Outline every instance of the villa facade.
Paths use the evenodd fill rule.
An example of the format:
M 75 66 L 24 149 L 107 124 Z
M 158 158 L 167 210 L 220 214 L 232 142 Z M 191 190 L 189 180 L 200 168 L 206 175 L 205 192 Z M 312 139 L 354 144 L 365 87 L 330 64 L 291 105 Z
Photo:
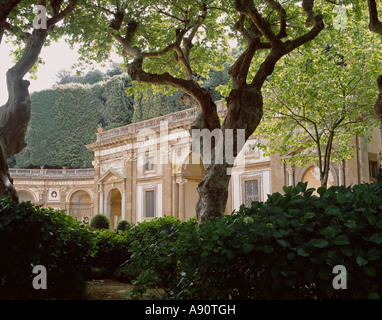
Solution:
M 29 201 L 47 207 L 65 210 L 79 220 L 89 220 L 94 214 L 103 213 L 110 217 L 114 229 L 120 220 L 127 220 L 134 223 L 148 219 L 170 215 L 186 220 L 195 215 L 195 207 L 198 197 L 196 187 L 203 178 L 204 170 L 198 153 L 192 151 L 189 127 L 197 115 L 196 109 L 189 109 L 103 132 L 98 132 L 96 141 L 86 147 L 94 152 L 93 169 L 62 169 L 58 170 L 40 169 L 11 169 L 10 171 L 21 201 Z M 226 213 L 230 213 L 244 203 L 248 205 L 254 200 L 264 201 L 270 193 L 281 192 L 284 185 L 294 185 L 300 181 L 308 181 L 310 187 L 319 187 L 317 167 L 313 163 L 305 168 L 293 167 L 284 164 L 277 155 L 269 157 L 264 156 L 259 148 L 254 148 L 257 142 L 261 142 L 261 137 L 253 135 L 246 143 L 236 160 L 233 169 L 226 173 L 231 175 Z M 374 181 L 376 177 L 379 159 L 377 157 L 382 145 L 382 139 L 380 130 L 374 130 L 371 143 L 367 144 L 363 138 L 355 137 L 352 142 L 359 147 L 352 159 L 345 162 L 331 164 L 329 185 L 348 185 Z M 225 111 L 224 103 L 218 102 L 218 113 L 223 115 Z

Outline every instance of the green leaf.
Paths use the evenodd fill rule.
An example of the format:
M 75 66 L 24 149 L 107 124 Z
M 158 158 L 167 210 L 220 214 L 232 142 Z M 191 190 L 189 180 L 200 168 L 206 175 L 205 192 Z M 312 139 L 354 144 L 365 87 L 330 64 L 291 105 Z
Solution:
M 313 246 L 320 248 L 324 248 L 328 247 L 329 243 L 327 240 L 323 239 L 313 239 L 311 242 Z
M 382 244 L 382 234 L 380 233 L 373 233 L 370 237 L 370 241 L 373 242 L 377 244 Z
M 350 241 L 348 237 L 344 235 L 339 235 L 339 237 L 338 235 L 334 241 L 335 244 L 338 245 L 343 245 L 350 244 Z
M 376 277 L 376 269 L 374 267 L 370 266 L 364 266 L 363 269 L 364 273 L 369 276 L 374 277 Z
M 369 292 L 368 299 L 381 299 L 378 293 L 374 292 L 370 293 Z
M 279 239 L 275 241 L 277 242 L 277 243 L 284 248 L 288 246 L 288 242 L 282 239 Z
M 357 224 L 355 220 L 350 220 L 346 222 L 343 224 L 349 228 L 349 229 L 353 230 L 357 228 Z
M 351 257 L 353 254 L 353 248 L 350 246 L 341 246 L 340 249 L 343 254 L 347 257 Z
M 329 226 L 323 230 L 322 234 L 324 235 L 325 239 L 330 239 L 334 238 L 335 234 L 335 229 L 330 226 Z
M 306 219 L 310 219 L 315 217 L 316 214 L 313 212 L 306 212 L 308 213 L 304 213 L 306 214 L 304 215 Z
M 358 265 L 361 266 L 366 265 L 368 262 L 369 261 L 365 259 L 360 256 L 359 255 L 356 259 Z
M 367 252 L 365 256 L 366 256 L 368 260 L 374 261 L 379 259 L 381 256 L 381 252 L 382 254 L 381 250 L 374 247 L 372 248 Z
M 300 256 L 308 257 L 310 255 L 309 253 L 304 250 L 306 249 L 301 248 L 297 248 L 297 254 Z
M 242 245 L 244 246 L 242 247 L 243 249 L 244 254 L 247 254 L 253 250 L 254 246 L 251 244 L 246 243 Z

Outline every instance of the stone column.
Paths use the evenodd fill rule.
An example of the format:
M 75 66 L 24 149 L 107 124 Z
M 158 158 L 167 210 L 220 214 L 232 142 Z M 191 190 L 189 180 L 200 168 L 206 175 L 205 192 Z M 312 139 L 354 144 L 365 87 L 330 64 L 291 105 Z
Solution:
M 185 220 L 185 184 L 187 183 L 187 179 L 181 178 L 177 178 L 177 180 L 176 181 L 179 186 L 179 219 L 184 220 Z
M 382 150 L 380 150 L 377 156 L 377 158 L 378 168 L 382 166 Z
M 338 175 L 339 179 L 338 177 L 338 184 L 339 186 L 343 186 L 345 185 L 344 174 L 344 162 L 343 160 L 339 162 L 338 165 L 339 174 Z
M 98 188 L 99 196 L 99 212 L 97 213 L 101 213 L 104 214 L 104 189 L 102 185 L 99 185 L 99 190 Z M 95 214 L 97 214 L 96 212 Z
M 121 207 L 122 215 L 122 220 L 126 220 L 126 193 L 125 188 L 122 193 L 122 197 L 121 201 L 122 201 Z
M 137 154 L 134 150 L 131 155 L 131 221 L 132 223 L 136 223 L 138 219 L 137 218 L 137 203 L 136 205 L 137 196 L 136 192 L 137 188 Z
M 175 217 L 179 218 L 178 206 L 178 199 L 179 193 L 177 181 L 175 176 L 172 176 L 172 215 Z
M 288 164 L 287 166 L 288 178 L 288 186 L 294 186 L 294 166 L 292 166 Z

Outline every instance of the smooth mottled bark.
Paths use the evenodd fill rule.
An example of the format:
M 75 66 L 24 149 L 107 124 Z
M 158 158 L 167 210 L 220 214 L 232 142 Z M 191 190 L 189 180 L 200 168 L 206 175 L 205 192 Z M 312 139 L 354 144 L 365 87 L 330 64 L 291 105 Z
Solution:
M 28 91 L 29 81 L 23 80 L 23 78 L 37 60 L 42 47 L 46 39 L 47 34 L 47 30 L 35 30 L 29 38 L 23 55 L 13 68 L 8 70 L 6 77 L 8 93 L 8 100 L 6 104 L 0 108 L 0 199 L 8 196 L 18 202 L 17 193 L 12 183 L 13 182 L 9 174 L 7 162 L 7 158 L 18 153 L 26 146 L 25 139 L 26 130 L 31 116 L 31 104 Z
M 20 28 L 6 21 L 8 16 L 16 6 L 22 1 L 18 0 L 0 0 L 0 44 L 5 30 L 17 37 L 25 43 L 25 48 L 21 57 L 14 66 L 7 71 L 6 78 L 8 94 L 8 99 L 5 105 L 0 107 L 0 198 L 11 197 L 14 201 L 18 201 L 18 196 L 9 173 L 7 162 L 8 158 L 24 149 L 26 145 L 25 140 L 25 135 L 31 115 L 31 104 L 28 89 L 30 82 L 22 79 L 37 61 L 40 53 L 48 35 L 53 29 L 56 24 L 67 16 L 73 11 L 77 4 L 77 0 L 70 0 L 66 7 L 60 12 L 62 1 L 49 1 L 53 14 L 51 18 L 47 20 L 47 29 L 35 29 L 30 33 L 22 31 Z M 46 6 L 48 1 L 37 1 L 37 4 Z

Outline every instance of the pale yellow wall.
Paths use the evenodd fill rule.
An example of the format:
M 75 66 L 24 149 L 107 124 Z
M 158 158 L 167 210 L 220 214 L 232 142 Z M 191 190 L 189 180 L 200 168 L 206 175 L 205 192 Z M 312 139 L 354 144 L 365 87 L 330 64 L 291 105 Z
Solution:
M 194 181 L 188 181 L 185 185 L 185 213 L 186 221 L 195 216 L 195 206 L 199 197 L 196 189 L 198 185 L 198 182 Z
M 369 145 L 368 151 L 372 153 L 378 154 L 379 152 L 382 148 L 382 134 L 379 127 L 375 128 L 374 128 L 372 132 L 372 139 Z

